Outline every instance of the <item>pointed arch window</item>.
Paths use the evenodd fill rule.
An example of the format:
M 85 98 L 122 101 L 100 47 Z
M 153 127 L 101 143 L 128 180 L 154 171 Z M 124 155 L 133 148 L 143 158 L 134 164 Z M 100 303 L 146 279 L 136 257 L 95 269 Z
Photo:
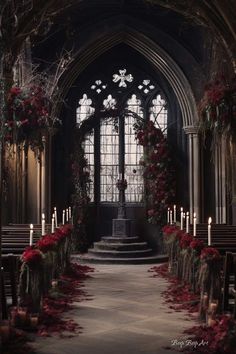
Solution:
M 83 94 L 76 112 L 76 120 L 78 125 L 81 126 L 85 120 L 98 111 L 105 111 L 119 108 L 120 112 L 126 112 L 120 115 L 114 125 L 114 118 L 108 116 L 101 119 L 94 119 L 94 129 L 85 136 L 84 144 L 85 154 L 89 164 L 91 181 L 90 192 L 90 200 L 103 203 L 117 203 L 119 199 L 119 194 L 116 185 L 121 170 L 123 171 L 124 177 L 127 181 L 126 198 L 126 203 L 138 203 L 143 202 L 144 185 L 143 184 L 142 169 L 139 163 L 143 155 L 143 147 L 137 144 L 134 127 L 137 117 L 152 121 L 167 134 L 167 126 L 168 114 L 167 101 L 161 93 L 159 86 L 152 79 L 145 77 L 138 80 L 132 72 L 122 68 L 122 69 L 112 73 L 110 80 L 98 79 L 89 84 L 87 92 Z M 122 151 L 124 157 L 119 157 Z

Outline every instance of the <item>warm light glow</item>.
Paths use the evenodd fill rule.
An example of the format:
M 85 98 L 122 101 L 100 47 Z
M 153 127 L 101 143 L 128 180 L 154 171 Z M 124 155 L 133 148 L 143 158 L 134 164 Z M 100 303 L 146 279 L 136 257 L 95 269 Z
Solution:
M 45 215 L 46 214 L 42 213 L 42 219 L 45 219 Z
M 193 218 L 196 218 L 196 213 L 194 211 L 193 216 Z
M 30 224 L 30 228 L 32 231 L 33 227 L 33 224 Z
M 208 219 L 208 225 L 210 225 L 212 221 L 212 218 L 210 216 Z

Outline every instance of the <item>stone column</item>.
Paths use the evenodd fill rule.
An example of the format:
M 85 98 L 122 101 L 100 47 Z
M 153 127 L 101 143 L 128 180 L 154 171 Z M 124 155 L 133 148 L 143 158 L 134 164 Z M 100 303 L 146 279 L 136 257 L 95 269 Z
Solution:
M 192 223 L 193 212 L 196 212 L 197 220 L 198 224 L 201 220 L 200 207 L 200 162 L 199 143 L 198 128 L 195 126 L 188 126 L 183 129 L 188 136 L 188 156 L 189 178 L 189 191 L 190 213 L 190 219 Z
M 220 143 L 215 147 L 214 155 L 215 159 L 215 198 L 216 218 L 216 223 L 226 223 L 226 163 L 225 159 L 226 155 L 226 141 L 224 137 L 222 137 L 222 139 Z
M 43 149 L 44 148 L 41 154 L 41 215 L 43 212 L 46 216 L 46 170 L 45 172 L 46 166 L 46 160 L 45 155 L 46 157 L 46 150 L 45 152 L 46 146 L 46 139 L 44 135 L 42 138 L 43 145 Z

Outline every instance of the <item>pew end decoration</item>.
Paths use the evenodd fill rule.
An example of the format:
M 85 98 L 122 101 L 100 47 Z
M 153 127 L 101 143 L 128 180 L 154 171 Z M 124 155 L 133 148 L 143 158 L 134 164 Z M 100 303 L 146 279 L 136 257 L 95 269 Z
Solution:
M 24 252 L 21 257 L 22 264 L 21 268 L 19 288 L 20 304 L 22 306 L 27 306 L 33 314 L 40 312 L 42 299 L 43 295 L 46 295 L 51 287 L 54 279 L 67 270 L 70 266 L 71 242 L 72 226 L 68 224 L 56 229 L 55 233 L 46 235 L 39 240 L 35 246 L 28 247 Z
M 162 228 L 163 236 L 163 240 L 169 259 L 168 272 L 172 274 L 180 282 L 184 284 L 189 284 L 191 291 L 195 294 L 199 295 L 199 318 L 207 323 L 209 318 L 209 323 L 214 320 L 216 313 L 219 313 L 221 306 L 221 285 L 222 281 L 221 276 L 221 264 L 222 258 L 216 248 L 204 246 L 204 242 L 181 230 L 175 225 L 167 225 Z

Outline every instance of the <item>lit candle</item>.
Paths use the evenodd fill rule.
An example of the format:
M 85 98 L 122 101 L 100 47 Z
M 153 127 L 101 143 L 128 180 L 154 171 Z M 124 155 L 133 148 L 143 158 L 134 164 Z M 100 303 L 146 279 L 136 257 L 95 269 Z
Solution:
M 168 208 L 167 213 L 167 222 L 169 225 L 170 219 L 170 208 Z
M 42 213 L 42 236 L 46 235 L 45 234 L 45 215 L 46 214 Z
M 51 228 L 51 232 L 54 233 L 55 229 L 55 224 L 54 226 L 55 221 L 55 217 L 53 213 L 52 216 L 52 221 Z
M 180 229 L 183 230 L 183 209 L 181 206 L 180 211 L 181 211 L 180 216 Z
M 30 224 L 30 246 L 34 245 L 33 244 L 33 224 Z
M 65 222 L 65 210 L 63 210 L 62 219 L 62 223 L 64 226 Z
M 172 226 L 172 210 L 170 210 L 170 223 Z
M 69 219 L 71 219 L 71 207 L 69 207 Z
M 212 219 L 210 216 L 208 219 L 208 246 L 211 246 L 211 225 Z
M 193 216 L 193 236 L 196 237 L 196 220 L 197 222 L 196 218 L 196 214 L 194 211 Z
M 57 214 L 57 209 L 58 208 L 54 207 L 54 212 L 55 222 L 55 226 L 57 229 L 58 225 Z
M 189 212 L 187 212 L 186 215 L 186 233 L 189 233 Z
M 69 212 L 67 207 L 66 212 L 66 222 L 70 221 L 69 220 Z
M 183 212 L 183 228 L 184 230 L 185 217 L 185 212 Z
M 174 223 L 176 223 L 176 205 L 174 205 L 173 208 L 174 212 L 173 217 L 174 215 Z

